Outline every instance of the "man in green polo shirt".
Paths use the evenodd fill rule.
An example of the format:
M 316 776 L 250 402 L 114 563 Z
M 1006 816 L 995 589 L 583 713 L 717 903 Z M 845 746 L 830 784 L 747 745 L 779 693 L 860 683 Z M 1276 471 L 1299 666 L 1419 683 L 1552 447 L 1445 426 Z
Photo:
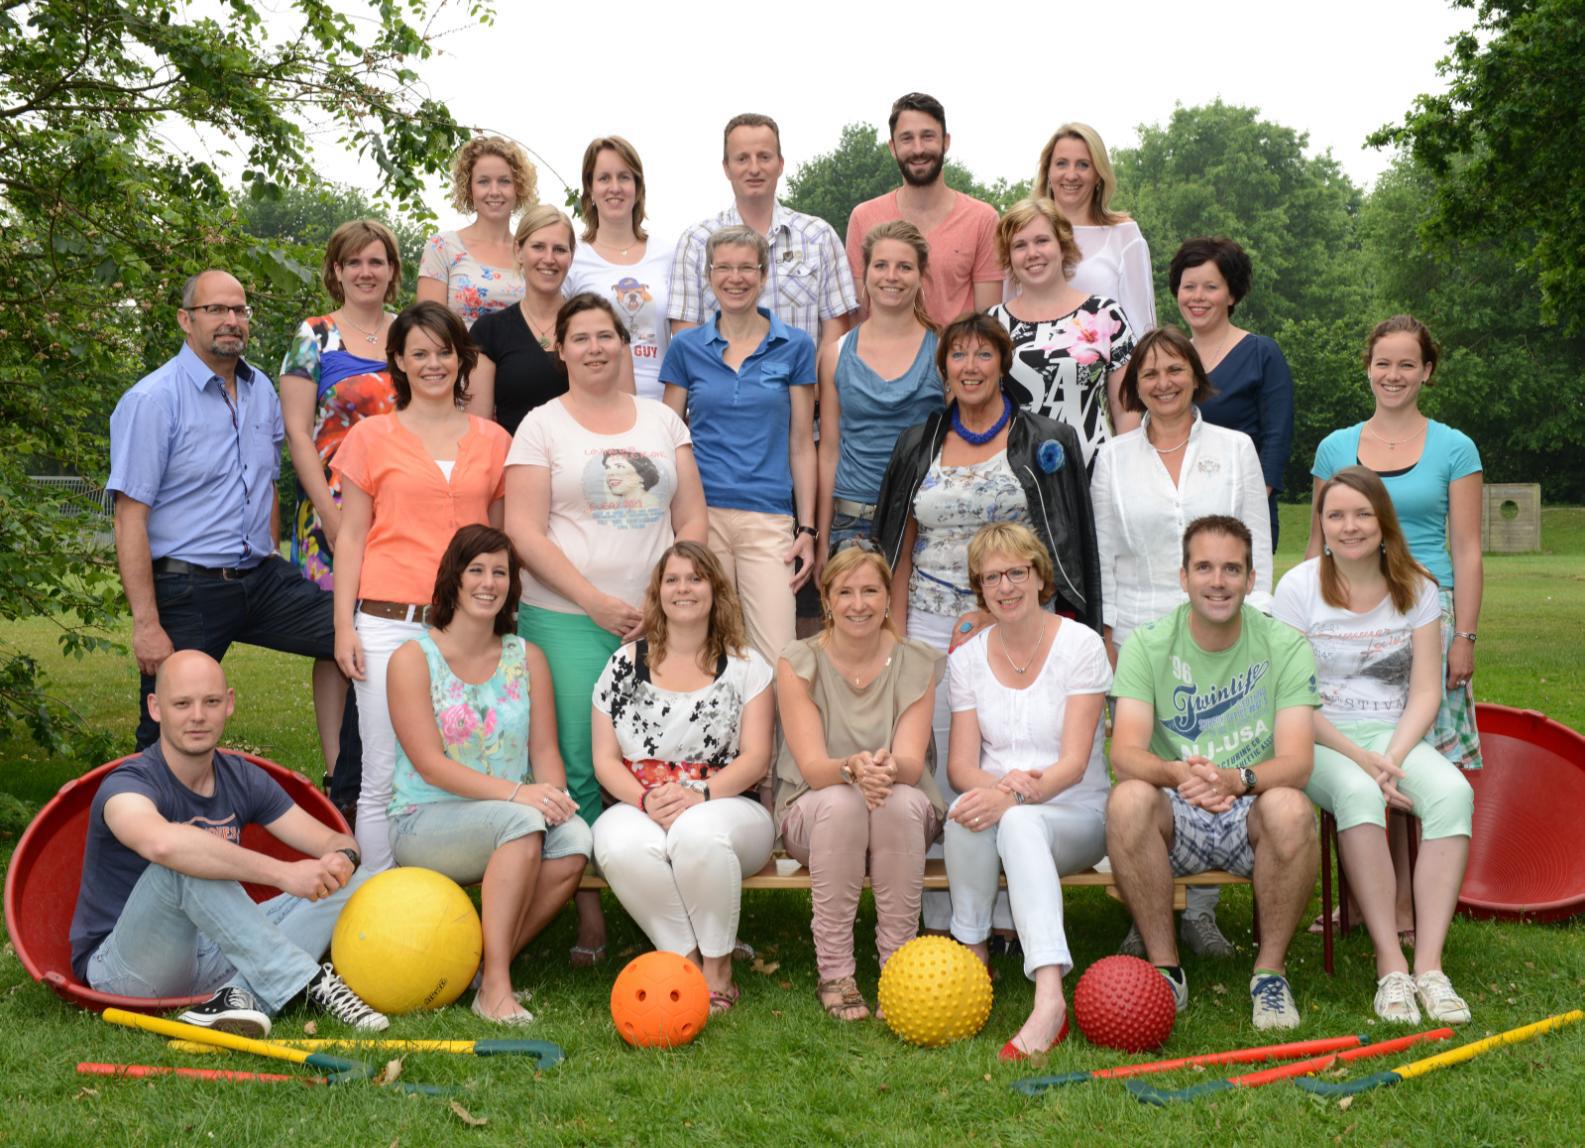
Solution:
M 1112 869 L 1150 959 L 1168 979 L 1180 1011 L 1187 1003 L 1186 977 L 1179 965 L 1171 913 L 1172 877 L 1219 869 L 1253 877 L 1262 935 L 1250 985 L 1253 1023 L 1259 1029 L 1296 1027 L 1300 1017 L 1284 973 L 1287 947 L 1305 909 L 1319 859 L 1312 805 L 1302 791 L 1312 769 L 1314 708 L 1319 705 L 1313 655 L 1303 635 L 1243 604 L 1255 581 L 1250 532 L 1239 519 L 1207 515 L 1185 528 L 1180 581 L 1190 600 L 1170 614 L 1133 632 L 1119 654 L 1113 689 L 1116 705 L 1110 763 L 1118 779 L 1107 806 L 1107 837 Z

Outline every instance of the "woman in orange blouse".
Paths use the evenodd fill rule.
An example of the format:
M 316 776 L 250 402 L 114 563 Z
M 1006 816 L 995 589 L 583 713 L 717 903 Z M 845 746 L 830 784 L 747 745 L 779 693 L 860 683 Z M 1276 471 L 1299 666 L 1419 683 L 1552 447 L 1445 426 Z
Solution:
M 386 346 L 397 411 L 360 421 L 348 434 L 331 464 L 342 482 L 342 522 L 337 541 L 335 593 L 336 661 L 356 689 L 365 760 L 356 827 L 363 864 L 373 873 L 392 865 L 386 811 L 391 799 L 396 746 L 386 698 L 386 665 L 398 646 L 426 631 L 437 568 L 456 529 L 475 523 L 502 526 L 503 468 L 511 438 L 494 422 L 464 413 L 468 376 L 478 356 L 461 321 L 443 305 L 423 301 L 404 310 L 391 325 Z

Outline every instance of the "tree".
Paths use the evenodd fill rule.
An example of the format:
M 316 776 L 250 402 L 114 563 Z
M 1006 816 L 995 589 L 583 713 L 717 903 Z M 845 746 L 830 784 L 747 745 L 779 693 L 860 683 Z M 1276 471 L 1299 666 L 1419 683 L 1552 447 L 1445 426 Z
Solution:
M 1540 284 L 1542 321 L 1560 324 L 1573 334 L 1585 332 L 1585 126 L 1585 18 L 1578 0 L 1452 0 L 1455 6 L 1476 11 L 1476 26 L 1451 40 L 1452 54 L 1438 65 L 1449 86 L 1446 93 L 1420 96 L 1401 124 L 1385 127 L 1371 137 L 1372 144 L 1401 144 L 1435 179 L 1434 207 L 1424 223 L 1429 235 L 1446 242 L 1474 235 L 1496 241 L 1522 230 L 1531 238 L 1518 258 Z
M 896 161 L 875 126 L 855 123 L 844 126 L 837 149 L 805 161 L 787 181 L 787 203 L 796 210 L 819 216 L 844 236 L 851 212 L 856 205 L 898 188 L 901 181 Z M 948 185 L 992 204 L 999 212 L 1029 193 L 1028 180 L 1009 185 L 1005 179 L 997 179 L 988 187 L 979 183 L 968 169 L 949 159 L 944 168 Z
M 1536 239 L 1530 228 L 1518 227 L 1498 236 L 1475 232 L 1447 237 L 1432 223 L 1440 209 L 1440 181 L 1436 174 L 1414 158 L 1402 154 L 1380 179 L 1362 211 L 1360 227 L 1378 317 L 1407 311 L 1428 324 L 1443 347 L 1443 359 L 1423 402 L 1428 414 L 1469 433 L 1480 448 L 1488 482 L 1539 481 L 1548 500 L 1577 501 L 1585 497 L 1585 472 L 1577 462 L 1585 448 L 1585 338 L 1547 324 L 1543 316 L 1543 289 L 1534 266 L 1522 257 Z
M 1166 126 L 1143 126 L 1138 146 L 1117 151 L 1118 204 L 1136 218 L 1150 245 L 1155 264 L 1159 315 L 1167 322 L 1177 311 L 1167 287 L 1170 259 L 1180 243 L 1194 236 L 1225 235 L 1242 244 L 1254 264 L 1254 286 L 1237 310 L 1239 324 L 1270 335 L 1281 322 L 1312 318 L 1331 319 L 1354 311 L 1365 295 L 1353 265 L 1358 246 L 1353 226 L 1361 195 L 1329 154 L 1308 157 L 1306 134 L 1259 118 L 1259 110 L 1216 102 L 1202 107 L 1176 108 Z
M 312 271 L 273 243 L 248 235 L 226 186 L 224 169 L 238 164 L 252 196 L 267 199 L 315 182 L 309 145 L 318 132 L 339 132 L 340 146 L 374 163 L 384 195 L 420 217 L 425 174 L 441 171 L 463 133 L 444 106 L 417 93 L 409 61 L 429 55 L 422 0 L 388 0 L 356 24 L 324 0 L 293 0 L 290 34 L 276 36 L 265 24 L 280 14 L 244 0 L 229 0 L 201 18 L 173 0 L 11 0 L 0 7 L 0 620 L 47 616 L 60 621 L 65 649 L 79 654 L 104 642 L 92 629 L 111 620 L 120 598 L 106 555 L 72 517 L 70 504 L 40 491 L 26 476 L 35 467 L 104 478 L 108 412 L 125 386 L 171 353 L 176 343 L 174 309 L 182 280 L 207 265 L 224 265 L 239 274 L 262 309 L 302 291 Z M 34 666 L 0 639 L 0 735 L 23 723 L 42 744 L 60 745 L 70 717 L 49 702 Z M 478 20 L 490 16 L 476 1 L 466 9 Z

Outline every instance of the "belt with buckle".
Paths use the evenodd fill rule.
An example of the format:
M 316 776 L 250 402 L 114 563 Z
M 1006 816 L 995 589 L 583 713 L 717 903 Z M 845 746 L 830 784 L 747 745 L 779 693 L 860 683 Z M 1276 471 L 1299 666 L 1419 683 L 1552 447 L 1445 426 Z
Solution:
M 876 506 L 872 504 L 868 505 L 840 498 L 835 498 L 832 505 L 835 513 L 863 520 L 873 520 L 875 516 Z
M 359 612 L 375 617 L 406 622 L 415 622 L 428 627 L 432 606 L 428 604 L 412 604 L 378 600 L 362 599 L 359 603 Z
M 264 563 L 246 568 L 232 567 L 228 568 L 206 567 L 175 558 L 165 557 L 152 561 L 152 567 L 154 574 L 190 574 L 226 580 L 239 580 L 257 571 Z

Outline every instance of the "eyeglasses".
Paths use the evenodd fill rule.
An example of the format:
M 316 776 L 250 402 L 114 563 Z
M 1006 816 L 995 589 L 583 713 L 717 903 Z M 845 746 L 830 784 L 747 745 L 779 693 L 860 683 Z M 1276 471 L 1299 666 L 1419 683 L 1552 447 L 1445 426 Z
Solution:
M 252 318 L 255 309 L 250 305 L 230 305 L 214 303 L 181 308 L 191 313 L 202 313 L 212 318 L 224 318 L 231 314 L 245 320 Z
M 729 274 L 734 274 L 742 276 L 749 276 L 761 273 L 764 269 L 762 265 L 757 264 L 713 264 L 709 267 L 712 273 Z
M 982 590 L 989 590 L 999 585 L 1004 578 L 1009 584 L 1016 586 L 1024 584 L 1028 579 L 1033 567 L 1026 564 L 995 572 L 986 572 L 979 575 L 979 584 Z

